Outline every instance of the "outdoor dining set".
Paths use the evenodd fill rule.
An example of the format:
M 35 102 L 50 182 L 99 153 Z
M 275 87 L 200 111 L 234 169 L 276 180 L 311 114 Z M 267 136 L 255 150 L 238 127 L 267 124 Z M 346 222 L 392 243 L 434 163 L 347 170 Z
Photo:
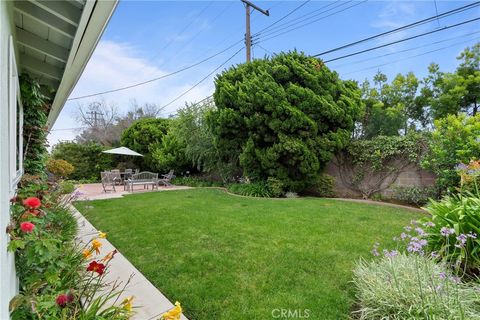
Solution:
M 170 181 L 174 176 L 174 172 L 172 169 L 169 173 L 161 175 L 159 179 L 159 174 L 146 171 L 140 172 L 137 168 L 134 172 L 133 169 L 126 169 L 123 172 L 118 169 L 112 169 L 114 170 L 101 172 L 101 181 L 104 192 L 112 191 L 116 193 L 116 186 L 122 186 L 123 184 L 124 191 L 128 191 L 133 192 L 133 187 L 137 185 L 143 185 L 144 189 L 148 190 L 151 186 L 152 190 L 157 189 L 160 183 L 167 187 L 172 185 Z

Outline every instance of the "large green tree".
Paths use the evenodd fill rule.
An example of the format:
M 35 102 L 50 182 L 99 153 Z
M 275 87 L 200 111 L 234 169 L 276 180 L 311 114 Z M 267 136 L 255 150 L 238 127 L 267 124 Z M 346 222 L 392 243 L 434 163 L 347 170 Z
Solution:
M 154 118 L 145 118 L 136 121 L 121 134 L 121 145 L 129 148 L 145 156 L 142 158 L 135 159 L 136 164 L 143 170 L 155 170 L 156 166 L 152 153 L 161 145 L 163 138 L 169 129 L 170 119 Z
M 245 175 L 255 180 L 265 180 L 269 177 L 278 178 L 289 190 L 300 190 L 313 182 L 325 165 L 336 151 L 344 147 L 349 141 L 360 106 L 360 91 L 355 82 L 339 80 L 338 74 L 330 70 L 319 60 L 297 52 L 275 54 L 271 59 L 260 59 L 228 69 L 216 78 L 214 98 L 217 110 L 211 114 L 210 120 L 220 160 L 240 167 Z

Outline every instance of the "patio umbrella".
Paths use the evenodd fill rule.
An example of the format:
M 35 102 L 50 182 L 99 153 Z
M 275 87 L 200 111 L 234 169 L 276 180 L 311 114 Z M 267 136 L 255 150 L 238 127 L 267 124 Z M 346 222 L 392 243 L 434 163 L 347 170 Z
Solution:
M 126 147 L 118 147 L 120 148 L 116 148 L 108 150 L 102 151 L 104 153 L 115 154 L 131 156 L 139 156 L 143 157 L 143 155 L 136 152 Z

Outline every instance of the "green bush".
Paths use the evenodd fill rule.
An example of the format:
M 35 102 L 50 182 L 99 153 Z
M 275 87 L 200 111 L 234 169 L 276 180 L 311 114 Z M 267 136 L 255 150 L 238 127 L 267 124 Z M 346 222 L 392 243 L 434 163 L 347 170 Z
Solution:
M 370 262 L 360 261 L 355 268 L 353 282 L 356 288 L 356 295 L 358 307 L 358 311 L 354 312 L 361 319 L 480 319 L 480 286 L 476 283 L 463 283 L 450 272 L 448 268 L 424 256 L 399 254 Z
M 273 197 L 269 187 L 267 183 L 263 182 L 254 182 L 252 183 L 242 183 L 230 184 L 227 189 L 232 193 L 233 193 L 245 196 L 256 197 Z
M 480 112 L 475 116 L 468 116 L 464 114 L 454 115 L 449 115 L 445 118 L 435 121 L 435 129 L 432 134 L 429 144 L 429 151 L 422 163 L 424 167 L 431 170 L 438 175 L 437 183 L 442 190 L 446 190 L 455 191 L 455 187 L 459 187 L 460 177 L 456 169 L 459 164 L 463 163 L 467 164 L 472 160 L 480 159 L 480 143 L 477 141 L 480 136 Z
M 267 180 L 267 185 L 271 195 L 271 197 L 275 197 L 276 198 L 281 197 L 285 194 L 283 182 L 278 179 L 271 177 L 270 176 Z
M 100 178 L 100 172 L 114 168 L 114 155 L 102 153 L 105 150 L 104 147 L 96 143 L 81 144 L 73 142 L 60 142 L 53 147 L 51 155 L 52 159 L 63 159 L 70 163 L 74 164 L 74 170 L 68 177 L 74 180 L 79 180 L 84 179 L 98 181 Z
M 396 187 L 393 194 L 392 198 L 411 205 L 418 206 L 422 206 L 428 203 L 430 199 L 439 199 L 439 192 L 437 187 L 433 186 L 426 187 L 414 186 L 410 186 L 408 187 Z
M 320 197 L 333 197 L 335 196 L 334 187 L 335 183 L 335 179 L 334 177 L 327 174 L 320 174 L 316 179 L 313 185 L 305 190 L 303 193 L 307 195 L 310 195 Z
M 222 182 L 204 178 L 200 177 L 191 176 L 189 177 L 175 177 L 172 181 L 173 184 L 182 186 L 199 187 L 222 187 L 223 183 Z
M 435 252 L 441 255 L 443 259 L 455 264 L 460 264 L 465 271 L 476 274 L 480 271 L 480 239 L 476 239 L 480 232 L 480 199 L 479 194 L 474 194 L 468 193 L 454 195 L 446 197 L 439 201 L 431 201 L 426 209 L 430 213 L 431 217 L 429 220 L 432 224 L 427 233 L 428 247 L 430 251 Z
M 64 180 L 59 182 L 59 192 L 62 194 L 68 194 L 72 193 L 75 189 L 75 186 L 73 182 L 68 180 Z
M 138 157 L 134 160 L 137 166 L 141 168 L 141 170 L 155 171 L 156 165 L 153 155 L 154 150 L 160 147 L 162 143 L 162 140 L 167 133 L 171 122 L 171 119 L 153 118 L 144 118 L 134 122 L 131 126 L 124 131 L 121 136 L 121 145 L 129 148 L 143 155 L 143 157 Z
M 214 141 L 220 161 L 228 163 L 234 166 L 240 165 L 245 175 L 256 181 L 266 181 L 270 176 L 282 182 L 286 190 L 299 191 L 309 186 L 336 152 L 346 146 L 350 139 L 356 117 L 362 103 L 360 97 L 361 93 L 356 83 L 349 81 L 342 81 L 336 72 L 331 71 L 318 59 L 296 52 L 275 54 L 271 59 L 257 59 L 249 63 L 232 67 L 216 77 L 214 98 L 217 109 L 211 112 L 208 121 L 213 131 Z

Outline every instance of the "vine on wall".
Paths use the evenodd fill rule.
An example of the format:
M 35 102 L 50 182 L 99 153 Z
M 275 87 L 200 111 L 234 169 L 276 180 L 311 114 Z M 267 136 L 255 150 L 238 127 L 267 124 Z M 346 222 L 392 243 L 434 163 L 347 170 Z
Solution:
M 20 83 L 21 97 L 23 106 L 24 114 L 23 137 L 24 141 L 24 167 L 25 173 L 35 175 L 44 175 L 45 169 L 45 165 L 47 154 L 47 121 L 48 115 L 51 105 L 51 100 L 47 96 L 43 94 L 39 83 L 26 74 L 20 75 Z
M 373 195 L 386 189 L 392 185 L 396 180 L 401 172 L 408 166 L 414 164 L 418 164 L 426 149 L 426 142 L 424 136 L 417 134 L 410 134 L 406 136 L 378 136 L 370 140 L 358 140 L 352 141 L 350 145 L 336 156 L 334 160 L 335 165 L 339 168 L 340 179 L 344 185 L 353 190 L 362 194 L 363 198 L 369 198 Z

